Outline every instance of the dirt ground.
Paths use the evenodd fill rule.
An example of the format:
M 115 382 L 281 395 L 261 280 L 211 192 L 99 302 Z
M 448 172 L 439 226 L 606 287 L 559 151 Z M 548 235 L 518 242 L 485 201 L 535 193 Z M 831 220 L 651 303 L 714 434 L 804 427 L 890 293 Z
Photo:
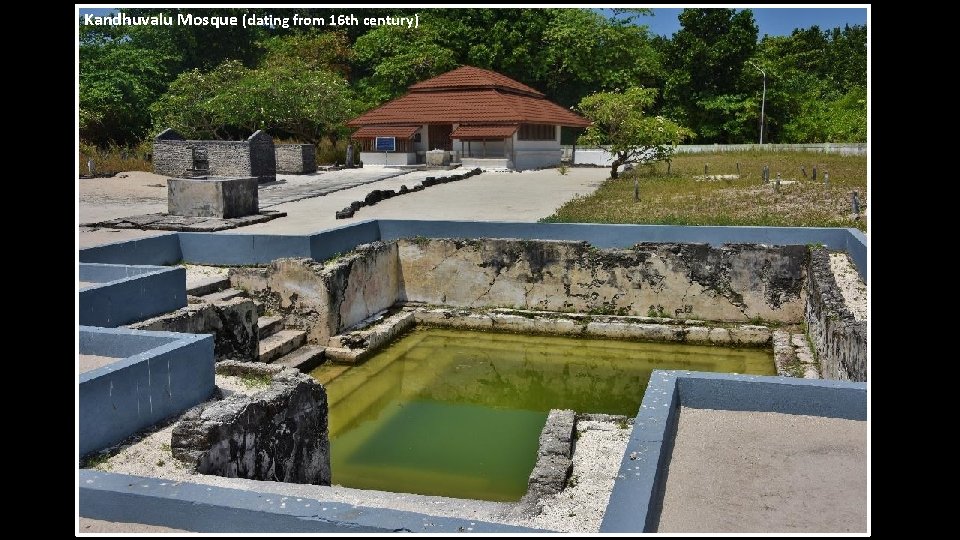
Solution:
M 564 176 L 555 169 L 518 172 L 489 172 L 457 182 L 430 187 L 420 192 L 402 195 L 359 210 L 352 219 L 336 220 L 335 212 L 364 197 L 374 189 L 399 189 L 401 185 L 412 187 L 426 177 L 458 174 L 459 171 L 417 171 L 401 174 L 396 169 L 368 167 L 362 172 L 342 170 L 313 175 L 291 175 L 285 182 L 261 187 L 261 198 L 264 208 L 286 212 L 287 216 L 269 222 L 221 232 L 225 234 L 304 234 L 376 218 L 446 220 L 512 221 L 533 222 L 550 214 L 575 195 L 585 196 L 593 192 L 609 172 L 601 168 L 573 168 Z M 90 223 L 115 218 L 166 211 L 166 177 L 145 172 L 127 172 L 113 178 L 79 179 L 79 224 Z M 79 244 L 80 248 L 164 233 L 160 231 L 93 229 L 80 227 Z M 308 198 L 292 200 L 306 194 Z
M 669 469 L 658 533 L 854 533 L 867 531 L 867 424 L 863 421 L 785 414 L 683 408 L 680 413 L 678 431 Z

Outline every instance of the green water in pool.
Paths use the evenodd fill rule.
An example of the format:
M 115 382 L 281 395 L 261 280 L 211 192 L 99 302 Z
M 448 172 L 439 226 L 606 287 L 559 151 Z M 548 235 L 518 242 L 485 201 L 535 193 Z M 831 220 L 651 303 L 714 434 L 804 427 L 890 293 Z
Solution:
M 770 350 L 624 341 L 592 338 L 511 334 L 418 327 L 357 367 L 322 365 L 311 374 L 325 384 L 328 393 L 332 483 L 357 488 L 498 501 L 518 501 L 526 491 L 527 479 L 535 463 L 539 436 L 549 409 L 571 409 L 580 413 L 637 414 L 652 369 L 672 369 L 766 375 L 776 374 Z

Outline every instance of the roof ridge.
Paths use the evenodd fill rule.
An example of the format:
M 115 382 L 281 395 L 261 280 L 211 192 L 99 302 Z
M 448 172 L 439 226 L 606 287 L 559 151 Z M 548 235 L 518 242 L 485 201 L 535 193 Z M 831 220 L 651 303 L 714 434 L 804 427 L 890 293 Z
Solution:
M 414 84 L 409 87 L 410 92 L 423 91 L 437 91 L 447 89 L 458 89 L 487 87 L 528 94 L 538 97 L 546 97 L 543 93 L 535 89 L 498 72 L 469 65 L 463 65 L 444 73 Z

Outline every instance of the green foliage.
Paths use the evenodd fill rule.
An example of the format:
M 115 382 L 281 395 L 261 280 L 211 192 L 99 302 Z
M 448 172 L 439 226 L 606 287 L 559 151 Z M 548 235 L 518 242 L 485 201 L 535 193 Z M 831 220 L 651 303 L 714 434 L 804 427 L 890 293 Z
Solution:
M 686 9 L 680 16 L 681 29 L 672 37 L 650 36 L 642 21 L 651 10 L 615 9 L 610 18 L 590 9 L 365 9 L 362 16 L 420 16 L 420 28 L 355 26 L 331 28 L 189 25 L 112 27 L 80 26 L 80 137 L 99 147 L 129 147 L 169 125 L 195 137 L 238 138 L 264 127 L 275 137 L 310 142 L 329 141 L 328 158 L 340 154 L 346 119 L 404 93 L 409 85 L 464 64 L 491 69 L 545 92 L 549 99 L 569 108 L 595 93 L 618 93 L 634 87 L 663 88 L 662 98 L 646 101 L 643 110 L 672 119 L 696 133 L 695 142 L 737 143 L 757 141 L 760 121 L 762 77 L 748 62 L 761 66 L 768 73 L 764 142 L 864 141 L 866 136 L 866 26 L 853 26 L 823 30 L 817 27 L 795 30 L 793 35 L 758 38 L 751 10 L 719 9 Z M 176 15 L 225 16 L 262 15 L 323 17 L 353 12 L 348 8 L 263 8 L 126 8 L 119 11 L 134 16 Z M 564 129 L 564 142 L 572 143 L 576 130 Z
M 288 64 L 294 60 L 299 61 L 310 69 L 320 69 L 335 72 L 345 77 L 350 74 L 350 64 L 353 54 L 346 33 L 338 31 L 326 32 L 315 29 L 304 33 L 285 36 L 275 36 L 261 42 L 261 48 L 265 50 L 264 58 L 260 61 L 260 65 L 267 66 L 279 64 Z
M 598 146 L 609 145 L 614 158 L 611 168 L 611 177 L 617 179 L 619 166 L 629 163 L 651 163 L 669 159 L 673 151 L 673 147 L 686 138 L 693 135 L 691 131 L 661 116 L 648 116 L 643 112 L 652 106 L 656 96 L 656 90 L 632 87 L 621 93 L 605 92 L 594 94 L 583 99 L 578 106 L 581 113 L 593 122 L 579 139 L 578 144 Z
M 681 28 L 665 46 L 665 61 L 669 72 L 664 92 L 666 111 L 697 132 L 696 142 L 737 143 L 753 139 L 752 134 L 757 132 L 758 126 L 751 126 L 744 112 L 748 105 L 743 78 L 746 63 L 756 52 L 758 31 L 751 10 L 721 9 L 685 9 L 679 16 Z
M 223 139 L 244 137 L 261 128 L 275 135 L 284 134 L 305 142 L 316 143 L 324 136 L 338 131 L 352 113 L 349 86 L 340 75 L 311 66 L 298 59 L 274 53 L 263 67 L 248 69 L 236 61 L 227 61 L 206 74 L 196 70 L 183 73 L 170 85 L 170 89 L 152 108 L 155 127 L 172 127 L 187 137 Z
M 544 32 L 544 61 L 549 70 L 545 87 L 558 102 L 573 104 L 586 95 L 585 89 L 592 89 L 613 91 L 634 86 L 648 86 L 658 83 L 660 70 L 659 58 L 650 41 L 646 27 L 627 23 L 628 19 L 618 21 L 608 19 L 591 10 L 558 9 Z
M 804 30 L 795 30 L 791 36 L 765 38 L 761 43 L 758 61 L 765 65 L 768 73 L 768 133 L 773 141 L 789 143 L 826 142 L 866 142 L 866 31 L 863 25 L 823 31 L 815 26 Z
M 864 88 L 855 88 L 846 94 L 835 99 L 827 101 L 818 94 L 804 96 L 799 108 L 799 113 L 783 127 L 782 138 L 789 141 L 799 141 L 815 143 L 828 142 L 865 142 L 867 138 L 866 95 Z
M 163 91 L 168 75 L 166 64 L 168 57 L 159 52 L 141 48 L 133 43 L 101 33 L 88 31 L 81 34 L 79 95 L 80 135 L 82 139 L 99 145 L 135 143 L 146 135 L 150 127 L 149 106 Z
M 243 373 L 239 375 L 239 381 L 245 388 L 250 389 L 260 388 L 268 386 L 272 383 L 272 376 L 268 373 Z
M 400 95 L 412 84 L 453 69 L 457 64 L 453 51 L 437 43 L 438 37 L 436 30 L 427 23 L 418 28 L 410 28 L 395 26 L 385 26 L 374 29 L 360 37 L 354 45 L 355 58 L 361 69 L 371 74 L 358 82 L 360 93 L 365 102 L 372 106 Z

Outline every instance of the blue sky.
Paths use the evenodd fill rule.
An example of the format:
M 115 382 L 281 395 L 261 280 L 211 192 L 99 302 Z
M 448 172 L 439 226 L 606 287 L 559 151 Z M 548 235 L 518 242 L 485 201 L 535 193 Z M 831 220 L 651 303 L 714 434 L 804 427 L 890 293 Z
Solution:
M 759 28 L 759 37 L 766 35 L 788 35 L 796 28 L 807 28 L 816 24 L 822 29 L 827 29 L 848 24 L 852 25 L 856 24 L 865 25 L 867 21 L 867 8 L 752 8 L 755 19 Z M 637 17 L 636 23 L 648 25 L 652 34 L 670 36 L 680 29 L 678 17 L 683 8 L 654 8 L 654 16 Z

